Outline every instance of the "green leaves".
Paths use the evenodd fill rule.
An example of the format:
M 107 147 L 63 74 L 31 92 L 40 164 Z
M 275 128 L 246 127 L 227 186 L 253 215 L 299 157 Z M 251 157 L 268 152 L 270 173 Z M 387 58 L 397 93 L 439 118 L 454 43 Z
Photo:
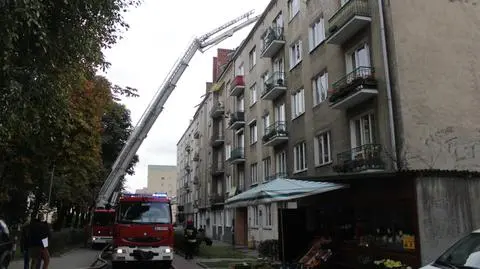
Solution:
M 102 118 L 105 111 L 121 96 L 129 97 L 136 96 L 136 89 L 113 86 L 104 78 L 94 76 L 97 70 L 109 67 L 101 49 L 113 46 L 118 39 L 120 34 L 128 28 L 123 18 L 124 10 L 137 6 L 141 1 L 123 0 L 91 0 L 79 1 L 30 0 L 1 2 L 0 15 L 0 210 L 15 206 L 14 201 L 15 190 L 21 190 L 25 195 L 36 194 L 36 204 L 44 202 L 45 194 L 48 190 L 51 169 L 54 163 L 57 167 L 54 179 L 54 199 L 83 204 L 91 202 L 90 182 L 97 186 L 101 184 L 104 169 L 102 155 Z

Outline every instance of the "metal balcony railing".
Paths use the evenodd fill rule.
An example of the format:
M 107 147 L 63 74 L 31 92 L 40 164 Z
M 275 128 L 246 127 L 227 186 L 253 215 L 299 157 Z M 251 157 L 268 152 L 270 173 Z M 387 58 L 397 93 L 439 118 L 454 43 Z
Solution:
M 200 156 L 198 152 L 194 153 L 192 160 L 195 162 L 198 162 L 200 160 Z
M 222 115 L 223 115 L 224 111 L 224 105 L 220 101 L 216 101 L 218 102 L 215 102 L 211 110 L 210 111 L 210 116 L 214 118 L 218 117 Z
M 232 125 L 238 122 L 244 122 L 245 120 L 244 112 L 242 111 L 237 111 L 239 112 L 235 112 L 231 113 L 229 123 L 229 125 Z
M 377 84 L 377 80 L 375 78 L 375 71 L 373 67 L 368 67 L 362 66 L 358 67 L 351 72 L 347 74 L 332 84 L 332 89 L 329 97 L 329 101 L 333 103 L 349 95 L 354 91 L 360 86 L 372 88 L 376 88 Z
M 377 170 L 381 170 L 385 169 L 385 163 L 382 157 L 382 146 L 378 144 L 366 144 L 361 146 L 353 148 L 350 150 L 337 154 L 337 162 L 334 168 L 337 172 L 358 172 L 373 169 Z
M 210 202 L 213 204 L 219 204 L 224 203 L 225 199 L 225 196 L 222 194 L 211 194 L 210 197 Z
M 274 41 L 285 41 L 284 32 L 284 28 L 282 27 L 272 26 L 267 29 L 263 38 L 262 39 L 262 54 L 265 52 Z
M 286 87 L 287 83 L 285 73 L 283 72 L 274 72 L 270 74 L 268 79 L 265 81 L 264 85 L 264 89 L 262 95 L 263 96 L 267 94 L 268 92 L 277 87 Z
M 350 0 L 345 4 L 328 20 L 329 26 L 329 30 L 330 34 L 335 32 L 343 26 L 351 19 L 355 16 L 361 16 L 370 17 L 370 11 L 368 3 L 368 0 Z
M 263 142 L 268 142 L 269 140 L 278 136 L 282 136 L 283 137 L 288 136 L 288 133 L 286 127 L 286 123 L 283 121 L 277 121 L 265 129 L 264 134 L 264 136 L 262 138 Z
M 230 160 L 240 159 L 244 159 L 245 155 L 244 157 L 244 149 L 243 147 L 240 147 L 233 149 L 231 152 Z
M 211 174 L 215 176 L 218 175 L 223 174 L 225 170 L 225 163 L 222 161 L 216 161 L 218 162 L 214 162 L 211 166 Z

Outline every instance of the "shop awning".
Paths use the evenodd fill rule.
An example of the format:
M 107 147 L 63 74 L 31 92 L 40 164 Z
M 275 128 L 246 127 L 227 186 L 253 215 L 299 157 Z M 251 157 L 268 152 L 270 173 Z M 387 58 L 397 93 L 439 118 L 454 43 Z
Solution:
M 242 207 L 252 205 L 269 203 L 282 201 L 286 201 L 323 193 L 348 187 L 347 185 L 326 182 L 310 181 L 298 180 L 279 178 L 253 188 L 247 191 L 226 200 L 225 207 L 229 208 Z

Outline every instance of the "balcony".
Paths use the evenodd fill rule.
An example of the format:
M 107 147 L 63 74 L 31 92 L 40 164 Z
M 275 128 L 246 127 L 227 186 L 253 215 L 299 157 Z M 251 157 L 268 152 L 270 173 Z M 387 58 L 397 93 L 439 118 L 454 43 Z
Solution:
M 243 147 L 239 147 L 232 150 L 231 153 L 229 160 L 231 164 L 236 164 L 243 163 L 245 162 L 244 149 Z
M 237 75 L 239 76 L 235 76 L 231 84 L 230 95 L 233 96 L 238 96 L 242 94 L 245 88 L 244 76 L 242 75 Z
M 337 156 L 337 162 L 334 168 L 335 171 L 341 173 L 369 172 L 373 171 L 384 170 L 386 166 L 382 157 L 382 149 L 381 145 L 375 144 L 367 144 L 362 146 L 351 149 L 351 150 L 340 153 Z
M 328 21 L 329 25 L 328 32 L 329 30 L 329 36 L 327 40 L 327 43 L 340 45 L 344 43 L 353 36 L 366 26 L 371 23 L 371 18 L 368 0 L 350 0 L 339 9 Z
M 198 162 L 200 160 L 200 156 L 198 152 L 194 153 L 192 160 L 195 162 Z
M 186 192 L 190 192 L 190 187 L 188 183 L 189 182 L 185 182 L 183 186 L 183 188 L 185 191 Z
M 199 177 L 198 176 L 194 176 L 193 180 L 193 184 L 195 185 L 199 185 L 200 183 Z
M 229 122 L 229 126 L 228 128 L 232 130 L 237 130 L 245 125 L 245 120 L 244 113 L 243 111 L 239 112 L 241 111 L 237 112 L 231 113 Z
M 186 145 L 185 148 L 186 151 L 189 152 L 193 149 L 191 147 L 190 145 Z
M 329 101 L 332 108 L 341 109 L 346 109 L 355 106 L 377 95 L 378 95 L 377 84 L 374 74 L 374 69 L 370 67 L 359 67 L 336 82 L 332 84 L 332 90 L 329 95 Z
M 213 106 L 211 110 L 210 111 L 210 116 L 213 118 L 218 118 L 223 116 L 225 111 L 224 110 L 224 105 L 220 102 L 216 102 Z
M 287 85 L 285 77 L 285 73 L 281 72 L 275 72 L 269 76 L 268 80 L 266 80 L 264 85 L 264 89 L 261 96 L 261 99 L 266 100 L 274 100 L 286 92 L 287 88 Z
M 211 175 L 214 176 L 219 176 L 223 174 L 224 174 L 225 169 L 224 168 L 224 163 L 222 162 L 218 162 L 211 165 Z
M 281 121 L 282 122 L 276 122 L 265 129 L 264 133 L 266 134 L 262 137 L 263 142 L 265 146 L 275 146 L 288 141 L 288 133 L 287 131 L 285 122 Z
M 214 148 L 219 147 L 219 146 L 223 145 L 224 141 L 224 137 L 225 136 L 216 134 L 212 135 L 210 142 L 210 145 Z
M 210 194 L 210 203 L 213 205 L 223 204 L 225 200 L 225 198 L 223 194 Z
M 185 164 L 184 168 L 188 174 L 189 173 L 193 170 L 192 169 L 191 166 L 189 164 Z
M 195 138 L 193 139 L 199 139 L 200 138 L 200 134 L 198 130 L 196 131 L 195 132 L 193 137 Z
M 277 54 L 278 52 L 285 44 L 284 30 L 283 27 L 269 27 L 266 31 L 262 39 L 262 46 L 261 57 L 264 58 L 270 58 Z

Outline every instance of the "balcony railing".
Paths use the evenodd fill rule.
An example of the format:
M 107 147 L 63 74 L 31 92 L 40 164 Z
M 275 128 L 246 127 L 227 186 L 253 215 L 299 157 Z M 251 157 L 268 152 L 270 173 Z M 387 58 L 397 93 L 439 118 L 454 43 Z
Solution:
M 186 145 L 185 148 L 186 151 L 189 152 L 193 149 L 191 147 L 190 145 Z
M 261 57 L 264 57 L 269 58 L 274 56 L 284 45 L 285 44 L 284 29 L 285 28 L 281 27 L 272 26 L 267 29 L 262 39 L 262 46 Z
M 277 98 L 282 94 L 286 92 L 287 88 L 287 83 L 284 72 L 275 72 L 271 74 L 270 73 L 269 79 L 265 81 L 264 85 L 264 89 L 262 93 L 261 98 L 265 100 L 273 100 Z
M 186 173 L 191 172 L 192 169 L 190 165 L 188 164 L 187 163 L 184 167 L 184 169 L 188 172 Z
M 266 128 L 264 132 L 265 135 L 262 138 L 263 142 L 265 146 L 274 146 L 284 142 L 288 141 L 288 133 L 286 127 L 286 123 L 283 121 L 278 121 Z
M 340 8 L 329 20 L 329 26 L 328 30 L 330 34 L 327 41 L 328 43 L 337 44 L 341 44 L 357 33 L 357 32 L 371 22 L 371 18 L 368 0 L 350 0 Z
M 217 161 L 217 162 L 211 165 L 211 172 L 212 176 L 217 176 L 223 174 L 225 170 L 224 162 L 223 161 L 221 162 Z
M 195 185 L 199 185 L 200 181 L 198 176 L 194 176 L 193 180 L 193 184 Z
M 200 138 L 200 134 L 198 130 L 196 131 L 195 131 L 194 135 L 194 139 L 199 139 Z
M 200 156 L 198 152 L 194 153 L 192 160 L 195 162 L 198 162 L 200 160 Z
M 244 162 L 245 160 L 244 152 L 244 148 L 243 147 L 240 147 L 233 149 L 230 156 L 229 161 L 234 164 Z
M 236 76 L 235 76 L 232 82 L 230 91 L 230 95 L 235 96 L 236 96 L 240 95 L 243 91 L 245 87 L 244 76 L 240 75 Z
M 210 143 L 212 147 L 217 147 L 223 145 L 224 141 L 224 136 L 221 134 L 213 134 L 211 138 Z
M 373 67 L 359 67 L 332 84 L 332 89 L 329 95 L 329 101 L 334 108 L 347 108 L 358 104 L 365 101 L 378 94 L 377 85 L 377 81 L 375 78 L 375 72 Z
M 225 196 L 222 194 L 210 194 L 210 203 L 213 204 L 223 204 L 225 200 Z
M 229 123 L 229 128 L 235 130 L 239 129 L 240 128 L 245 125 L 245 118 L 244 113 L 243 111 L 239 111 L 237 112 L 231 113 Z
M 224 112 L 224 105 L 220 102 L 216 102 L 213 106 L 210 112 L 210 116 L 213 118 L 217 118 L 223 116 Z
M 360 172 L 370 170 L 385 170 L 385 163 L 382 157 L 382 146 L 378 144 L 366 144 L 359 147 L 354 148 L 348 151 L 342 152 L 337 155 L 337 162 L 333 169 L 337 172 L 341 172 L 345 173 L 350 172 Z

